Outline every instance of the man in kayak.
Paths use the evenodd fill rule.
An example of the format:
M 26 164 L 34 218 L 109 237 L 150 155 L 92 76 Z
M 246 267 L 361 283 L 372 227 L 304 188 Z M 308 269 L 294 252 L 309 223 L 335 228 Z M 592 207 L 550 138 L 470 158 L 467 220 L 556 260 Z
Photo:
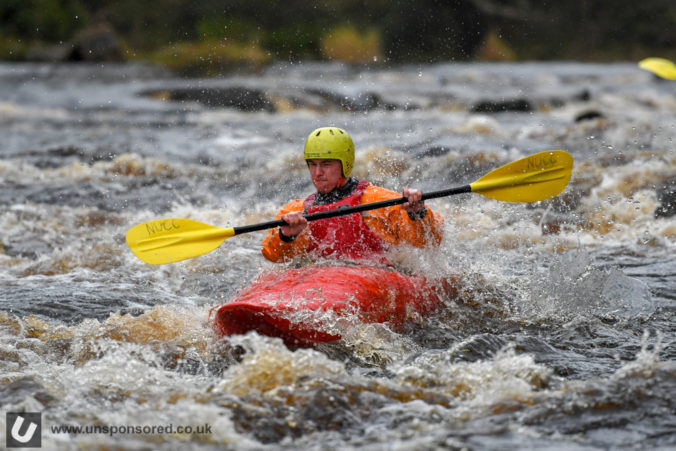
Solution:
M 282 219 L 288 224 L 271 230 L 263 242 L 262 254 L 271 262 L 285 262 L 299 256 L 314 258 L 334 258 L 344 260 L 362 261 L 366 260 L 387 263 L 386 251 L 394 246 L 408 245 L 420 248 L 440 245 L 443 232 L 443 218 L 427 208 L 422 200 L 422 190 L 404 188 L 401 194 L 409 200 L 403 204 L 349 215 L 307 222 L 303 215 L 348 206 L 352 206 L 401 197 L 398 193 L 360 181 L 351 176 L 355 157 L 354 144 L 347 132 L 337 127 L 324 127 L 313 131 L 305 142 L 304 157 L 317 192 L 304 199 L 292 200 L 277 213 L 277 219 Z

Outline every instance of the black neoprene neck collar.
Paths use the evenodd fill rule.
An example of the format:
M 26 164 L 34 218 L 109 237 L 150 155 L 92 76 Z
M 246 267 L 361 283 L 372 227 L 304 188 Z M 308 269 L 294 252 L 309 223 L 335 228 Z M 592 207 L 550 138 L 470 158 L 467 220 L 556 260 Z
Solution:
M 340 187 L 338 187 L 328 193 L 323 194 L 318 192 L 314 200 L 314 205 L 324 205 L 336 202 L 350 195 L 357 186 L 360 181 L 352 177 L 351 177 Z

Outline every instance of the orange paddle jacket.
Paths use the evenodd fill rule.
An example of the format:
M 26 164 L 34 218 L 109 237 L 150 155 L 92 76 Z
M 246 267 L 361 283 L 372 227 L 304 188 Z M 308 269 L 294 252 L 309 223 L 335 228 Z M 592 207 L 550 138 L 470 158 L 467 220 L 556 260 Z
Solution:
M 426 207 L 428 213 L 421 219 L 415 220 L 411 219 L 406 211 L 399 205 L 361 212 L 365 225 L 376 235 L 383 240 L 384 247 L 402 245 L 408 245 L 421 248 L 431 245 L 439 245 L 443 235 L 443 218 Z M 279 228 L 270 230 L 263 242 L 262 252 L 265 258 L 273 262 L 286 262 L 298 256 L 306 254 L 308 249 L 308 227 L 292 241 L 286 242 L 279 237 Z M 369 203 L 401 197 L 401 194 L 377 186 L 369 185 L 365 189 L 360 198 L 360 204 Z M 275 219 L 280 219 L 282 215 L 293 212 L 302 211 L 306 208 L 305 200 L 297 199 L 287 203 L 278 213 Z

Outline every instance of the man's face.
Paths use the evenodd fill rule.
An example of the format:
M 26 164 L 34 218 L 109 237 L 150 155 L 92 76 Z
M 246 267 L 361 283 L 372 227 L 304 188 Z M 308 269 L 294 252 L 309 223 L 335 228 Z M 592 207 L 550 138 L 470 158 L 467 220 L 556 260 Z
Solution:
M 328 193 L 338 186 L 339 181 L 342 179 L 342 166 L 340 160 L 328 159 L 312 159 L 307 161 L 308 166 L 313 184 L 319 193 L 325 194 Z

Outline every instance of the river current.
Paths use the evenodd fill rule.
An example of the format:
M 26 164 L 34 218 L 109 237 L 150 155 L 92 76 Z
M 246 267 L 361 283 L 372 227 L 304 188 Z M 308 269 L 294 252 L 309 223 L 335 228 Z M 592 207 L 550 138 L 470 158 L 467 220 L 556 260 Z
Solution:
M 545 450 L 666 449 L 676 448 L 676 196 L 676 83 L 657 79 L 632 64 L 525 63 L 517 64 L 446 64 L 386 68 L 307 63 L 272 66 L 260 74 L 185 80 L 148 65 L 80 64 L 0 64 L 0 444 L 10 435 L 10 412 L 40 413 L 43 449 L 371 449 Z M 430 278 L 460 274 L 464 285 L 460 297 L 447 299 L 444 312 L 396 332 L 383 325 L 349 324 L 340 342 L 292 351 L 279 340 L 252 334 L 222 340 L 212 330 L 209 313 L 264 271 L 276 270 L 259 252 L 264 231 L 233 237 L 213 252 L 182 262 L 154 267 L 138 260 L 124 243 L 128 228 L 159 217 L 183 217 L 222 227 L 272 220 L 280 205 L 313 192 L 301 155 L 304 139 L 312 129 L 327 125 L 341 126 L 353 136 L 357 150 L 355 176 L 399 192 L 405 185 L 433 190 L 465 185 L 498 166 L 539 151 L 558 149 L 569 151 L 576 161 L 569 186 L 556 199 L 530 204 L 510 204 L 468 193 L 427 202 L 445 218 L 445 236 L 440 250 L 402 253 L 401 265 Z

